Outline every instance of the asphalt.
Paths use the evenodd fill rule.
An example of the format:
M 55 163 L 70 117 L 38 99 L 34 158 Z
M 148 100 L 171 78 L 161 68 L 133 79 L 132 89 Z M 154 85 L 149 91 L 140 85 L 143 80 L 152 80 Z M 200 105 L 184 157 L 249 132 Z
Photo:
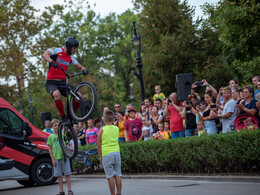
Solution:
M 228 175 L 224 175 L 218 176 L 220 175 L 215 176 L 205 175 L 130 175 L 126 174 L 122 176 L 122 179 L 139 179 L 168 180 L 185 180 L 202 181 L 221 182 L 241 182 L 256 183 L 260 183 L 260 176 L 243 176 L 245 175 L 240 176 Z M 71 177 L 76 178 L 80 178 L 99 179 L 103 179 L 105 178 L 105 174 L 79 174 L 77 175 L 72 175 Z

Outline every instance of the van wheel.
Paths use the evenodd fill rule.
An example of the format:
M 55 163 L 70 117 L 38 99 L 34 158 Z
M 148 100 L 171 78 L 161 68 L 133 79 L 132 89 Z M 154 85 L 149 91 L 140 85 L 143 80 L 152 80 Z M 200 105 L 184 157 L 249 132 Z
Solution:
M 31 175 L 30 175 L 32 180 L 37 184 L 35 185 L 49 185 L 55 183 L 55 182 L 57 178 L 53 176 L 53 170 L 52 172 L 53 167 L 52 164 L 51 159 L 47 158 L 42 158 L 38 160 L 33 164 L 31 171 Z
M 27 187 L 31 187 L 34 186 L 34 182 L 31 180 L 17 180 L 18 183 L 22 185 Z

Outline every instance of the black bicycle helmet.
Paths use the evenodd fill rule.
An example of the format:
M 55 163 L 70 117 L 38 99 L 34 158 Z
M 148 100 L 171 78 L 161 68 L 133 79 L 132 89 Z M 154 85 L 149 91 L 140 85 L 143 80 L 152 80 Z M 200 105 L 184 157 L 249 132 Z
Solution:
M 79 44 L 78 40 L 74 37 L 68 37 L 65 41 L 65 45 L 67 48 L 68 54 L 71 55 L 71 51 L 72 47 L 78 47 L 79 45 Z

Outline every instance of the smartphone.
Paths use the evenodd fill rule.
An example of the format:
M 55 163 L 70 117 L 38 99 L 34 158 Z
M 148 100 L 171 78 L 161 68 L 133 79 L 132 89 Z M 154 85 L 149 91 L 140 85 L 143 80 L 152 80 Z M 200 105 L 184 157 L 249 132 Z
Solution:
M 196 101 L 196 105 L 199 106 L 200 105 L 200 101 Z
M 199 81 L 200 82 L 196 82 L 197 87 L 198 86 L 202 86 L 203 84 L 203 82 Z
M 214 104 L 215 105 L 210 105 L 210 108 L 216 108 L 218 107 Z

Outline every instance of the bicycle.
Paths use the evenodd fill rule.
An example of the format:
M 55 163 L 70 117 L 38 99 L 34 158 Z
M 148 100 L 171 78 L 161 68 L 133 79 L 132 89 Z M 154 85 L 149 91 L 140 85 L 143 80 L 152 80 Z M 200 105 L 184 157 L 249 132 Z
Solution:
M 65 73 L 66 77 L 67 97 L 67 113 L 68 121 L 64 121 L 59 124 L 58 133 L 58 137 L 61 148 L 65 156 L 71 159 L 77 155 L 78 151 L 78 141 L 76 133 L 72 125 L 78 122 L 76 121 L 83 121 L 89 118 L 93 112 L 96 105 L 97 99 L 96 89 L 92 83 L 85 81 L 79 84 L 76 88 L 69 84 L 69 81 L 72 77 L 83 74 L 81 72 L 70 75 L 61 68 L 57 67 Z

